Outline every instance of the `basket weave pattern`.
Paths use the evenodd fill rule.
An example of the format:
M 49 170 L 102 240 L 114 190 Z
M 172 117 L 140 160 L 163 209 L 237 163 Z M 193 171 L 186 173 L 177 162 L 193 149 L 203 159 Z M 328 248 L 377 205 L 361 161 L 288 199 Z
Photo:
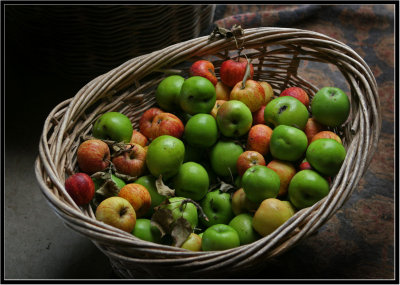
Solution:
M 380 107 L 376 82 L 370 69 L 360 56 L 349 47 L 338 41 L 319 33 L 297 29 L 281 28 L 258 28 L 244 30 L 244 36 L 238 39 L 245 42 L 245 54 L 251 59 L 254 66 L 254 79 L 268 81 L 277 93 L 290 86 L 303 87 L 312 97 L 319 88 L 308 82 L 297 72 L 301 61 L 312 61 L 335 65 L 343 75 L 350 89 L 351 113 L 348 121 L 344 126 L 333 130 L 341 135 L 347 154 L 341 169 L 333 181 L 329 195 L 311 207 L 299 211 L 283 225 L 271 234 L 253 243 L 229 250 L 216 252 L 193 252 L 174 247 L 146 242 L 118 229 L 97 221 L 90 206 L 78 208 L 64 189 L 66 174 L 77 170 L 76 151 L 84 135 L 90 134 L 93 122 L 104 112 L 119 111 L 127 115 L 136 127 L 143 111 L 155 104 L 154 88 L 167 75 L 159 71 L 177 70 L 180 65 L 202 58 L 211 58 L 218 74 L 220 64 L 229 56 L 236 54 L 237 44 L 234 39 L 219 39 L 211 41 L 206 36 L 176 44 L 158 51 L 129 60 L 120 66 L 92 80 L 73 97 L 56 106 L 45 121 L 35 168 L 36 174 L 41 190 L 54 210 L 67 226 L 89 238 L 108 256 L 115 271 L 124 278 L 134 278 L 138 272 L 145 273 L 153 277 L 173 277 L 180 276 L 203 277 L 225 271 L 233 271 L 250 267 L 284 252 L 314 232 L 326 222 L 348 199 L 367 168 L 377 146 L 381 124 Z

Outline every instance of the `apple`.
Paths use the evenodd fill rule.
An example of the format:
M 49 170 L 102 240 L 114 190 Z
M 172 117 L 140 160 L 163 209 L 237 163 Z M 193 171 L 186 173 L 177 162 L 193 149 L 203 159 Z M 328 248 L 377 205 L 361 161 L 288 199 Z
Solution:
M 236 100 L 231 100 L 224 103 L 218 110 L 216 118 L 218 127 L 220 131 L 224 136 L 229 137 L 239 137 L 246 134 L 250 129 L 252 125 L 252 114 L 250 110 L 243 102 Z
M 309 97 L 305 90 L 299 87 L 289 87 L 282 91 L 279 97 L 288 96 L 294 97 L 295 98 L 302 102 L 305 106 L 307 109 L 309 106 Z
M 193 251 L 201 251 L 202 243 L 202 237 L 194 233 L 191 233 L 187 239 L 182 245 L 181 248 L 182 248 Z
M 215 70 L 214 66 L 210 61 L 204 60 L 198 60 L 191 65 L 190 70 L 190 75 L 193 76 L 199 76 L 203 77 L 207 79 L 215 86 L 217 83 L 217 78 L 215 74 Z
M 235 229 L 228 225 L 224 224 L 216 224 L 206 229 L 203 234 L 202 239 L 202 251 L 215 251 L 224 250 L 240 246 L 240 239 L 238 234 Z
M 149 211 L 143 216 L 151 216 L 154 212 L 154 207 L 159 206 L 166 198 L 166 197 L 158 193 L 156 186 L 156 178 L 151 175 L 146 175 L 138 178 L 135 182 L 136 183 L 144 186 L 148 191 L 150 195 L 151 199 L 151 205 Z
M 111 174 L 111 180 L 114 182 L 118 189 L 120 189 L 124 186 L 127 184 L 121 179 L 116 176 L 117 175 Z M 106 181 L 105 179 L 97 178 L 95 178 L 91 177 L 93 181 L 95 186 L 95 190 L 99 189 Z
M 215 84 L 216 94 L 216 99 L 219 100 L 223 100 L 228 101 L 230 96 L 231 88 L 223 83 L 224 82 L 218 81 L 216 85 Z
M 229 100 L 219 100 L 217 99 L 215 104 L 213 108 L 210 113 L 215 119 L 217 114 L 217 113 L 219 109 L 222 105 L 223 104 Z
M 261 106 L 265 104 L 265 95 L 264 88 L 256 81 L 250 79 L 245 81 L 244 86 L 242 81 L 239 81 L 233 88 L 230 94 L 230 100 L 237 100 L 243 102 L 249 108 L 251 112 L 255 112 L 261 108 Z
M 267 155 L 269 151 L 270 141 L 273 131 L 269 126 L 262 124 L 258 124 L 253 126 L 252 126 L 248 134 L 246 146 L 246 149 L 259 152 L 263 156 Z
M 161 107 L 161 109 L 168 112 L 172 112 L 176 110 L 179 106 L 178 101 L 179 103 L 179 98 L 181 87 L 185 80 L 182 76 L 178 75 L 172 75 L 165 78 L 161 81 L 157 87 L 155 94 L 157 104 Z
M 311 112 L 314 118 L 320 123 L 327 126 L 332 127 L 337 127 L 343 124 L 347 119 L 349 115 L 350 111 L 350 102 L 348 97 L 344 91 L 338 88 L 334 87 L 322 87 L 314 96 L 311 103 Z
M 147 145 L 148 141 L 147 137 L 138 131 L 137 130 L 133 130 L 131 138 L 129 143 L 135 143 L 141 145 L 143 147 L 145 147 Z
M 250 214 L 246 213 L 243 213 L 236 216 L 230 221 L 228 225 L 235 229 L 238 234 L 240 242 L 241 245 L 248 244 L 253 242 L 257 240 L 262 237 L 253 229 L 252 222 L 253 218 Z
M 313 137 L 318 133 L 324 130 L 324 126 L 319 123 L 313 118 L 309 118 L 304 129 L 304 131 L 306 135 L 308 140 L 308 144 L 310 144 Z
M 182 217 L 188 221 L 191 225 L 192 229 L 193 229 L 197 226 L 198 222 L 198 214 L 196 206 L 192 203 L 190 202 L 182 204 L 183 202 L 186 198 L 182 197 L 173 197 L 168 199 L 169 203 L 164 205 L 161 205 L 162 208 L 165 208 L 171 210 L 173 218 L 176 220 L 181 217 Z
M 215 144 L 217 140 L 219 135 L 217 123 L 215 119 L 212 115 L 208 114 L 196 114 L 191 118 L 187 121 L 184 131 L 184 138 L 186 142 L 190 145 L 194 147 L 210 147 Z
M 144 216 L 149 210 L 151 206 L 151 197 L 149 192 L 143 185 L 136 183 L 129 183 L 120 189 L 118 196 L 127 200 L 131 204 L 134 209 L 136 213 L 137 218 Z
M 270 151 L 273 157 L 280 160 L 291 161 L 296 161 L 300 159 L 304 154 L 307 148 L 308 143 L 307 138 L 304 132 L 297 128 L 289 126 L 283 125 L 278 125 L 273 131 L 270 141 Z
M 175 190 L 176 195 L 192 199 L 196 201 L 201 200 L 205 196 L 208 191 L 209 185 L 209 179 L 207 171 L 205 170 L 203 166 L 195 162 L 186 162 L 181 165 L 177 174 L 173 178 L 173 186 Z
M 141 133 L 148 138 L 151 138 L 152 136 L 152 125 L 154 117 L 159 114 L 163 112 L 160 108 L 152 107 L 154 108 L 147 109 L 141 116 L 139 122 L 139 129 L 140 133 Z
M 79 167 L 81 171 L 88 174 L 92 174 L 96 172 L 101 171 L 105 169 L 109 166 L 110 162 L 110 151 L 108 145 L 104 142 L 100 140 L 96 139 L 92 139 L 82 142 L 79 146 L 77 152 L 77 162 Z
M 265 95 L 265 100 L 263 104 L 264 105 L 268 104 L 274 97 L 274 92 L 272 86 L 267 82 L 263 81 L 259 81 L 259 84 L 263 87 Z
M 290 203 L 285 202 L 275 198 L 268 198 L 261 202 L 259 207 L 253 216 L 252 225 L 256 232 L 265 237 L 273 232 L 293 216 L 295 212 L 293 208 Z
M 294 127 L 303 130 L 306 124 L 309 117 L 309 114 L 307 109 L 302 102 L 295 98 L 290 96 L 285 96 L 283 97 L 279 97 L 274 99 L 267 104 L 265 109 L 264 116 L 265 122 L 275 127 L 281 125 L 286 125 Z
M 240 188 L 234 192 L 231 199 L 232 210 L 235 216 L 236 216 L 242 213 L 255 212 L 259 205 L 259 203 L 251 202 L 253 201 L 248 200 L 244 191 L 243 188 Z
M 101 115 L 95 122 L 92 130 L 92 134 L 95 138 L 113 140 L 113 141 L 122 142 L 128 143 L 130 140 L 132 135 L 133 129 L 132 123 L 129 118 L 125 115 L 121 113 L 117 112 L 108 112 Z
M 313 169 L 305 157 L 300 164 L 299 166 L 299 170 L 313 170 Z
M 331 176 L 336 175 L 339 171 L 345 159 L 346 155 L 346 151 L 342 144 L 338 143 L 335 139 L 322 138 L 314 141 L 308 147 L 306 153 L 306 159 L 315 170 L 322 174 L 327 176 Z
M 259 124 L 265 124 L 264 115 L 266 105 L 264 105 L 260 107 L 260 109 L 252 113 L 253 121 L 253 123 L 254 125 Z
M 95 193 L 95 186 L 93 181 L 90 176 L 85 173 L 77 173 L 68 177 L 65 182 L 65 188 L 68 193 L 77 205 L 80 206 L 88 204 L 93 198 Z
M 209 114 L 214 106 L 216 101 L 216 94 L 214 85 L 207 79 L 203 77 L 199 76 L 192 76 L 185 80 L 182 86 L 179 99 L 180 106 L 184 112 L 192 115 L 200 113 L 204 113 Z
M 242 177 L 242 186 L 247 198 L 251 201 L 255 203 L 260 203 L 264 200 L 268 198 L 276 198 L 279 192 L 280 186 L 280 179 L 277 173 L 271 169 L 263 165 L 256 165 L 246 170 Z
M 243 80 L 248 62 L 247 58 L 239 57 L 235 59 L 230 59 L 223 62 L 220 68 L 220 77 L 222 82 L 226 85 L 230 87 L 234 87 L 238 82 Z M 250 72 L 249 79 L 253 78 L 254 71 L 254 67 L 250 62 Z
M 255 151 L 246 151 L 242 153 L 241 153 L 237 160 L 237 172 L 239 176 L 242 176 L 247 169 L 255 165 L 264 165 L 265 167 L 266 163 L 264 157 L 259 152 Z
M 136 224 L 132 232 L 133 235 L 140 239 L 156 243 L 161 243 L 161 232 L 157 226 L 151 224 L 151 220 L 149 219 L 141 218 L 136 220 Z
M 164 135 L 169 135 L 177 138 L 181 138 L 183 134 L 184 130 L 184 125 L 180 119 L 175 115 L 171 113 L 163 112 L 156 115 L 153 119 L 151 126 L 150 135 L 149 139 L 153 140 L 158 137 Z
M 200 204 L 204 212 L 208 219 L 208 221 L 201 217 L 200 220 L 203 225 L 207 227 L 217 224 L 228 224 L 234 215 L 232 209 L 230 194 L 228 193 L 224 193 L 218 189 L 207 193 L 203 200 L 202 199 Z
M 338 143 L 342 144 L 342 142 L 339 136 L 335 133 L 331 131 L 322 131 L 316 134 L 316 135 L 312 137 L 311 142 L 312 142 L 319 139 L 324 138 L 333 139 L 337 141 Z
M 182 141 L 172 136 L 167 135 L 163 135 L 158 137 L 151 142 L 148 148 L 146 158 L 146 164 L 148 169 L 153 176 L 157 178 L 162 175 L 163 179 L 167 179 L 177 174 L 180 166 L 183 162 L 185 150 L 185 147 Z
M 139 177 L 145 172 L 146 168 L 146 151 L 141 145 L 137 144 L 126 144 L 126 151 L 119 155 L 115 156 L 112 161 L 118 173 L 124 174 L 135 177 Z
M 124 231 L 131 233 L 135 227 L 136 221 L 136 214 L 134 209 L 130 203 L 125 199 L 117 196 L 113 196 L 106 199 L 102 201 L 96 209 L 95 214 L 96 219 L 107 224 L 115 227 Z
M 289 185 L 288 196 L 291 203 L 299 210 L 313 205 L 317 202 L 329 194 L 329 185 L 326 179 L 319 174 L 315 171 L 311 170 L 302 170 L 297 173 L 292 179 Z
M 279 196 L 281 197 L 287 194 L 289 184 L 292 178 L 296 173 L 297 172 L 293 164 L 289 162 L 285 161 L 277 160 L 273 160 L 267 164 L 267 167 L 275 171 L 278 175 L 280 179 L 280 187 L 278 195 Z
M 211 148 L 210 155 L 210 161 L 212 169 L 218 176 L 225 177 L 232 177 L 237 174 L 237 165 L 236 167 L 237 160 L 241 153 L 243 153 L 243 149 L 237 142 L 229 140 L 220 140 Z

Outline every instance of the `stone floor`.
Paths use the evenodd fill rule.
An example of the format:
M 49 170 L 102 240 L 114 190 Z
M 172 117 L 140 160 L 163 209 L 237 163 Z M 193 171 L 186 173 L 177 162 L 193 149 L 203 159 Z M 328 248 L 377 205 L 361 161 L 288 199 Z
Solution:
M 5 152 L 4 161 L 5 186 L 3 194 L 4 218 L 4 280 L 61 279 L 114 279 L 118 278 L 110 266 L 108 259 L 94 245 L 90 240 L 66 227 L 56 215 L 44 198 L 36 181 L 33 165 L 38 153 L 38 143 L 44 121 L 51 109 L 60 102 L 74 95 L 87 82 L 61 77 L 50 70 L 38 72 L 38 66 L 32 66 L 24 55 L 13 51 L 13 47 L 6 48 L 5 77 Z M 318 232 L 295 247 L 264 266 L 264 270 L 254 275 L 241 277 L 247 279 L 255 278 L 270 279 L 395 279 L 394 218 L 394 147 L 393 70 L 390 66 L 382 67 L 386 80 L 378 79 L 379 86 L 383 101 L 382 106 L 384 114 L 381 139 L 371 165 L 349 200 Z M 220 18 L 227 16 L 226 11 L 238 12 L 230 7 L 222 7 L 217 11 Z

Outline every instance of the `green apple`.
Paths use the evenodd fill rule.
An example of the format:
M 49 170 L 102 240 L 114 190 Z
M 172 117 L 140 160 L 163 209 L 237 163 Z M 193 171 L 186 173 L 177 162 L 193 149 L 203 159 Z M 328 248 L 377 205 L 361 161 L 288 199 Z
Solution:
M 249 108 L 243 102 L 236 100 L 231 100 L 222 104 L 220 108 L 218 109 L 216 117 L 218 128 L 222 134 L 226 137 L 239 137 L 245 135 L 251 129 L 253 119 L 252 114 Z
M 177 174 L 180 166 L 183 162 L 184 157 L 185 147 L 182 141 L 172 136 L 166 135 L 162 135 L 153 140 L 148 147 L 146 158 L 146 163 L 147 167 L 151 174 L 157 178 L 162 175 L 163 179 L 167 179 Z
M 140 239 L 145 240 L 150 242 L 159 243 L 161 242 L 161 233 L 158 227 L 155 226 L 151 224 L 151 220 L 142 218 L 136 220 L 136 224 L 134 230 L 133 228 L 132 234 Z
M 155 93 L 156 101 L 161 108 L 165 111 L 171 112 L 176 111 L 179 106 L 179 97 L 182 85 L 185 80 L 182 76 L 176 75 L 172 75 L 163 79 L 158 85 Z
M 130 120 L 127 116 L 121 113 L 117 112 L 107 112 L 100 116 L 95 122 L 93 126 L 92 133 L 95 138 L 113 140 L 113 141 L 129 143 L 132 136 L 133 130 L 132 122 Z
M 302 170 L 295 174 L 295 175 L 290 182 L 288 192 L 288 196 L 291 203 L 298 209 L 302 209 L 311 206 L 329 194 L 329 185 L 326 179 L 319 174 L 315 171 L 311 170 Z
M 311 112 L 313 117 L 320 123 L 327 126 L 333 127 L 337 127 L 343 124 L 347 119 L 349 115 L 350 111 L 350 102 L 348 97 L 344 91 L 338 88 L 334 87 L 322 87 L 314 96 L 311 102 Z
M 141 185 L 145 187 L 148 191 L 151 197 L 151 205 L 149 211 L 144 215 L 150 217 L 154 212 L 154 207 L 155 207 L 161 204 L 166 198 L 166 197 L 158 193 L 156 186 L 156 178 L 151 175 L 147 175 L 145 176 L 141 176 L 134 182 Z
M 346 151 L 342 144 L 333 139 L 324 139 L 326 138 L 316 140 L 309 145 L 306 152 L 306 158 L 307 160 L 313 168 L 322 174 L 328 176 L 332 176 L 338 173 L 345 159 L 346 155 Z
M 211 166 L 214 171 L 218 176 L 227 177 L 232 177 L 237 174 L 237 160 L 238 158 L 244 150 L 237 142 L 229 140 L 219 140 L 212 148 L 210 152 L 210 160 Z
M 236 216 L 230 221 L 228 225 L 235 229 L 237 232 L 239 236 L 241 246 L 242 245 L 251 243 L 257 240 L 261 237 L 254 229 L 252 226 L 252 222 L 253 218 L 250 214 L 244 213 L 243 213 Z
M 202 239 L 202 251 L 215 251 L 224 250 L 240 246 L 240 239 L 238 234 L 235 229 L 228 225 L 224 224 L 216 224 L 206 229 L 203 234 Z
M 202 237 L 194 233 L 191 233 L 187 239 L 182 245 L 181 248 L 182 248 L 193 251 L 201 251 Z
M 231 201 L 229 193 L 224 193 L 218 189 L 207 193 L 203 200 L 201 202 L 201 206 L 204 212 L 208 219 L 207 222 L 204 218 L 200 218 L 201 223 L 205 226 L 209 227 L 216 224 L 228 224 L 234 215 L 232 209 Z
M 216 100 L 216 93 L 214 85 L 207 79 L 203 77 L 199 76 L 192 76 L 185 80 L 181 87 L 181 91 L 179 96 L 179 100 L 180 106 L 184 112 L 192 115 L 196 114 L 201 113 L 209 114 L 213 108 L 215 104 Z
M 192 199 L 196 201 L 200 200 L 205 196 L 208 191 L 209 185 L 209 178 L 207 172 L 203 166 L 195 162 L 186 162 L 181 165 L 177 174 L 173 178 L 173 187 L 177 196 L 180 196 Z
M 262 236 L 266 236 L 270 234 L 287 221 L 291 217 L 293 216 L 295 212 L 292 206 L 288 203 L 275 198 L 270 198 L 264 200 L 260 205 L 253 217 L 252 224 L 253 228 Z
M 308 111 L 304 104 L 299 100 L 293 97 L 289 96 L 282 96 L 274 99 L 267 104 L 264 111 L 264 119 L 267 124 L 273 127 L 281 125 L 285 125 L 295 127 L 302 130 L 304 129 L 306 124 L 309 117 Z
M 242 186 L 247 198 L 251 201 L 255 203 L 260 203 L 264 200 L 268 198 L 276 198 L 279 192 L 280 186 L 280 179 L 277 173 L 271 169 L 263 165 L 255 165 L 246 170 L 242 177 Z
M 189 203 L 182 204 L 183 200 L 185 200 L 185 197 L 173 197 L 168 199 L 169 200 L 169 204 L 164 205 L 160 206 L 163 208 L 170 209 L 172 212 L 173 218 L 176 220 L 181 217 L 182 217 L 188 221 L 191 225 L 192 229 L 193 229 L 197 226 L 198 222 L 198 215 L 196 206 L 192 203 L 188 202 Z
M 270 151 L 273 157 L 280 160 L 289 161 L 296 161 L 300 159 L 304 154 L 307 148 L 308 144 L 307 137 L 303 131 L 297 128 L 289 126 L 283 125 L 278 125 L 273 131 L 270 141 Z M 283 97 L 284 98 L 290 98 L 287 96 Z
M 185 126 L 184 134 L 184 138 L 187 143 L 192 146 L 197 147 L 210 147 L 215 144 L 219 136 L 217 123 L 213 116 L 209 114 L 196 114 L 188 120 Z

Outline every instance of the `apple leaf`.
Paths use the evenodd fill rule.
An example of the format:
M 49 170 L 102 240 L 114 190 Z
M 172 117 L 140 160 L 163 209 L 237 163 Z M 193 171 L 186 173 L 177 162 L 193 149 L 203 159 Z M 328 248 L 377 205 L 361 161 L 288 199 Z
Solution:
M 225 193 L 228 192 L 233 189 L 235 189 L 238 188 L 233 185 L 228 183 L 226 183 L 223 181 L 221 181 L 220 188 L 219 186 L 220 191 Z
M 128 183 L 132 183 L 137 180 L 138 177 L 136 176 L 131 176 L 126 174 L 118 173 L 120 172 L 115 172 L 114 175 Z
M 192 229 L 190 223 L 185 219 L 186 218 L 180 217 L 173 223 L 171 231 L 171 235 L 173 239 L 173 243 L 172 245 L 177 247 L 181 247 L 183 243 L 184 243 L 192 232 Z
M 210 34 L 209 39 L 220 38 L 228 38 L 241 36 L 244 34 L 244 30 L 242 29 L 240 25 L 236 25 L 236 23 L 231 29 L 227 29 L 220 27 L 215 27 L 212 33 Z
M 175 191 L 176 190 L 172 189 L 166 185 L 164 183 L 162 179 L 162 175 L 160 175 L 157 180 L 156 179 L 155 185 L 157 189 L 157 192 L 161 195 L 165 196 L 166 197 L 171 197 L 175 196 Z
M 159 229 L 161 233 L 161 237 L 164 237 L 165 235 L 170 233 L 172 228 L 171 226 L 174 222 L 174 218 L 173 217 L 172 212 L 170 209 L 162 208 L 158 207 L 155 211 L 151 218 L 151 224 L 155 226 Z
M 95 196 L 93 197 L 92 202 L 93 206 L 96 207 L 100 204 L 101 201 L 107 198 L 118 195 L 120 189 L 119 189 L 117 185 L 111 178 L 111 172 L 107 172 L 105 171 L 103 172 L 97 172 L 91 175 L 91 178 L 96 180 L 102 183 L 96 190 L 95 192 Z

